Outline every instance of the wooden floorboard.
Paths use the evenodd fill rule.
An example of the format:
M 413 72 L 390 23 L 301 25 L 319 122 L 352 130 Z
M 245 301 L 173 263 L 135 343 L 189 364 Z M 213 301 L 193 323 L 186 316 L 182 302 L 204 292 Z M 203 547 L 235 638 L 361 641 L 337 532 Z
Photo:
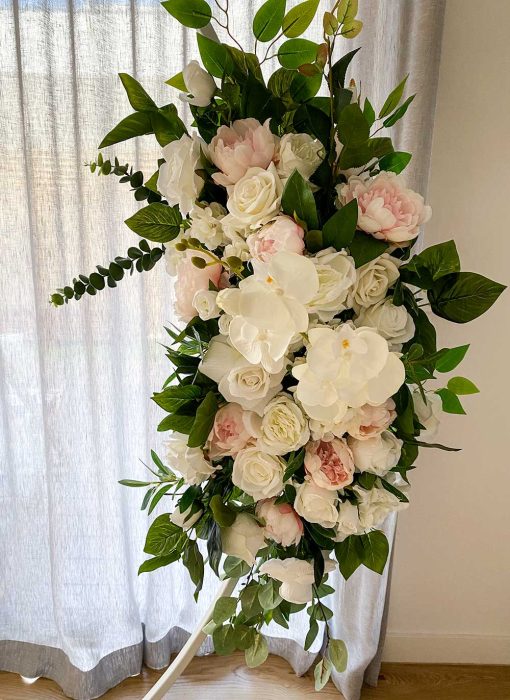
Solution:
M 300 678 L 296 677 L 287 663 L 279 657 L 271 657 L 263 666 L 256 669 L 248 669 L 244 664 L 243 655 L 237 654 L 231 657 L 209 656 L 195 659 L 169 695 L 167 700 L 247 700 L 303 700 L 310 697 L 313 692 L 313 680 L 310 675 Z M 378 688 L 364 688 L 361 700 L 486 700 L 510 700 L 510 666 L 441 665 L 399 664 L 383 664 Z M 60 700 L 66 697 L 54 682 L 42 678 L 29 685 L 15 674 L 0 673 L 0 700 Z M 157 679 L 161 672 L 145 669 L 141 675 L 128 679 L 114 689 L 102 696 L 102 700 L 140 700 Z M 317 696 L 321 700 L 342 700 L 340 695 L 331 683 Z

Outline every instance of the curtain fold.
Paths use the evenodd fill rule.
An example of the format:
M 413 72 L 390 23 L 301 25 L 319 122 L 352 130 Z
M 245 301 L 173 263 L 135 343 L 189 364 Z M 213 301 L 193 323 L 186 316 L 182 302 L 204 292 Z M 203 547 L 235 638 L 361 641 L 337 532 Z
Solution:
M 165 342 L 163 325 L 171 322 L 171 285 L 162 262 L 151 272 L 122 280 L 116 288 L 54 310 L 48 303 L 49 292 L 126 252 L 134 237 L 122 223 L 137 207 L 127 185 L 91 174 L 83 164 L 96 158 L 98 142 L 130 109 L 116 73 L 125 72 L 135 75 L 160 105 L 175 99 L 177 94 L 163 82 L 198 55 L 192 31 L 181 29 L 155 0 L 0 0 L 0 239 L 3 271 L 0 277 L 0 510 L 0 668 L 30 676 L 46 675 L 56 680 L 70 697 L 90 700 L 139 670 L 143 659 L 153 667 L 164 667 L 206 609 L 218 583 L 209 575 L 198 607 L 194 603 L 186 571 L 176 565 L 137 578 L 148 517 L 139 511 L 140 492 L 116 484 L 123 477 L 143 479 L 150 448 L 161 449 L 161 435 L 157 433 L 158 411 L 149 398 L 170 372 L 159 343 Z M 394 138 L 399 149 L 413 151 L 409 184 L 423 192 L 427 179 L 443 15 L 445 0 L 366 0 L 360 4 L 365 30 L 353 43 L 343 42 L 340 51 L 363 45 L 351 71 L 377 106 L 403 76 L 410 71 L 409 90 L 419 94 Z M 357 699 L 366 667 L 376 671 L 387 580 L 368 571 L 358 571 L 347 584 L 337 580 L 338 593 L 330 603 L 335 611 L 335 633 L 345 639 L 352 653 L 347 672 L 333 678 L 348 700 Z M 304 613 L 289 630 L 271 629 L 273 650 L 288 659 L 298 673 L 305 673 L 321 646 L 320 638 L 308 653 L 301 649 L 308 625 Z M 107 150 L 150 177 L 160 150 L 149 136 Z M 233 0 L 234 31 L 246 49 L 253 15 L 260 2 Z M 395 522 L 385 524 L 392 539 Z

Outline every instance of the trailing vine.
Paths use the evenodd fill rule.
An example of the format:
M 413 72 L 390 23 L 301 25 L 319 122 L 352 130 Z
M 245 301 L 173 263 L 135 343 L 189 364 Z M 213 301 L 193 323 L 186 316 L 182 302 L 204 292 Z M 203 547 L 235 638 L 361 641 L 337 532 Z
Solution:
M 109 159 L 104 159 L 101 153 L 99 153 L 96 161 L 92 161 L 84 164 L 93 173 L 97 172 L 98 176 L 103 175 L 115 175 L 120 178 L 119 182 L 130 184 L 136 200 L 141 201 L 147 200 L 150 203 L 162 201 L 162 197 L 157 191 L 157 181 L 158 171 L 156 171 L 144 185 L 144 174 L 140 171 L 133 171 L 133 167 L 128 164 L 121 165 L 117 157 L 115 157 L 113 162 Z

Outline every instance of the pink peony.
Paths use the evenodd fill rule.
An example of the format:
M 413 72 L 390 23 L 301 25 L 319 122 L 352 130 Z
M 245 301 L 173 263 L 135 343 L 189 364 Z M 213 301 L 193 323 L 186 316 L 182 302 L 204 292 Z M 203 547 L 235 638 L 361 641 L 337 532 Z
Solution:
M 293 545 L 297 545 L 301 539 L 304 530 L 302 521 L 290 504 L 283 504 L 275 505 L 275 498 L 258 501 L 256 509 L 256 513 L 265 523 L 265 536 L 270 539 L 286 547 Z
M 402 177 L 391 172 L 382 172 L 374 178 L 366 180 L 357 176 L 350 177 L 348 183 L 339 187 L 339 192 L 342 203 L 347 203 L 356 197 L 358 205 L 358 228 L 378 238 L 393 244 L 404 244 L 417 237 L 419 232 L 419 227 L 431 218 L 431 207 L 425 204 L 422 196 L 405 186 L 405 182 Z
M 308 443 L 306 447 L 304 463 L 306 472 L 310 475 L 311 479 L 318 487 L 330 490 L 342 489 L 353 481 L 354 463 L 352 452 L 344 439 L 335 438 L 330 441 L 321 440 Z
M 218 410 L 216 414 L 213 426 L 208 438 L 207 447 L 211 459 L 216 459 L 226 456 L 230 456 L 235 457 L 239 451 L 245 448 L 253 439 L 253 434 L 250 428 L 250 418 L 253 413 L 243 410 L 237 403 L 229 403 Z
M 275 220 L 262 227 L 259 231 L 248 236 L 247 241 L 251 257 L 264 262 L 269 262 L 270 258 L 276 253 L 282 251 L 303 254 L 304 248 L 304 230 L 291 217 L 280 215 L 275 218 Z
M 347 430 L 350 435 L 359 440 L 365 440 L 381 434 L 385 430 L 389 427 L 396 417 L 395 403 L 390 397 L 387 401 L 380 405 L 374 406 L 366 404 L 355 411 L 357 412 L 349 422 Z
M 209 152 L 211 160 L 222 172 L 212 174 L 216 183 L 225 187 L 237 183 L 251 167 L 267 168 L 273 159 L 275 151 L 275 138 L 269 128 L 269 119 L 262 125 L 259 121 L 253 118 L 235 120 L 230 127 L 221 126 L 209 145 Z
M 188 322 L 197 315 L 197 311 L 193 305 L 193 300 L 197 291 L 204 290 L 208 290 L 210 280 L 218 287 L 223 267 L 219 264 L 209 265 L 202 269 L 197 268 L 191 261 L 191 257 L 201 257 L 210 263 L 210 258 L 199 252 L 195 251 L 187 251 L 180 259 L 177 265 L 175 288 L 175 302 L 174 307 L 180 319 L 184 322 Z

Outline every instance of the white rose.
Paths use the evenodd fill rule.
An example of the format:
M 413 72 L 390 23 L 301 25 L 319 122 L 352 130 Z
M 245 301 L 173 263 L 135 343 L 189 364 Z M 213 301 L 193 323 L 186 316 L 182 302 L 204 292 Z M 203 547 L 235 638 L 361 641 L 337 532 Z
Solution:
M 257 516 L 264 521 L 264 529 L 265 537 L 278 543 L 285 547 L 299 544 L 304 530 L 302 521 L 292 507 L 286 503 L 275 505 L 275 498 L 257 502 L 256 511 Z
M 194 205 L 190 213 L 191 220 L 191 227 L 188 229 L 187 236 L 196 238 L 210 250 L 216 249 L 217 247 L 226 243 L 227 239 L 223 231 L 222 220 L 227 214 L 226 210 L 218 203 L 213 202 L 209 204 L 202 203 Z
M 216 299 L 218 293 L 212 290 L 206 290 L 202 289 L 197 291 L 194 296 L 192 304 L 197 311 L 200 318 L 205 321 L 213 318 L 217 318 L 220 314 L 220 310 L 216 303 Z
M 294 505 L 296 512 L 308 522 L 317 523 L 323 527 L 328 528 L 334 527 L 338 519 L 337 500 L 338 500 L 336 492 L 319 487 L 311 480 L 306 479 L 302 484 L 295 484 L 296 494 Z
M 191 137 L 184 133 L 180 139 L 172 141 L 163 148 L 163 155 L 165 162 L 160 166 L 157 184 L 157 189 L 167 200 L 170 205 L 178 205 L 182 215 L 188 215 L 204 184 L 202 178 L 194 172 L 202 167 L 202 153 L 201 149 L 203 142 L 196 136 Z
M 324 157 L 325 150 L 321 142 L 305 133 L 301 134 L 290 133 L 285 135 L 280 139 L 277 167 L 280 178 L 285 179 L 289 177 L 295 169 L 300 173 L 305 180 L 309 179 L 320 165 Z
M 303 446 L 308 440 L 310 435 L 307 421 L 301 409 L 288 394 L 280 394 L 270 401 L 263 410 L 261 423 L 257 436 L 257 445 L 260 450 L 272 455 L 284 455 Z
M 303 604 L 311 601 L 313 596 L 314 572 L 314 567 L 311 562 L 293 557 L 282 560 L 276 559 L 271 559 L 263 563 L 260 569 L 260 573 L 267 575 L 275 580 L 283 582 L 279 590 L 281 597 L 289 602 L 297 604 Z M 335 569 L 335 563 L 328 559 L 325 562 L 325 572 L 329 573 Z
M 405 376 L 404 365 L 395 353 L 389 351 L 387 341 L 374 331 L 366 328 L 354 329 L 347 323 L 336 328 L 320 327 L 308 331 L 308 347 L 304 362 L 294 366 L 292 372 L 298 383 L 296 390 L 296 397 L 309 417 L 324 424 L 332 424 L 339 423 L 347 412 L 348 407 L 356 408 L 368 403 L 375 405 L 381 404 L 394 394 L 404 382 Z
M 198 511 L 192 513 L 193 505 L 191 505 L 183 512 L 180 511 L 179 506 L 170 516 L 170 520 L 171 522 L 184 530 L 189 530 L 200 518 L 203 512 L 200 508 Z
M 356 485 L 354 490 L 358 498 L 358 508 L 360 524 L 363 529 L 373 528 L 381 525 L 390 513 L 403 510 L 408 507 L 408 503 L 402 502 L 394 495 L 383 488 L 374 487 L 370 490 L 366 490 Z M 400 490 L 405 491 L 404 486 Z
M 255 563 L 255 559 L 258 552 L 264 545 L 264 529 L 258 525 L 254 518 L 246 513 L 239 513 L 231 527 L 221 529 L 222 549 L 225 554 L 236 557 L 243 560 L 251 566 Z
M 381 435 L 375 436 L 365 440 L 357 440 L 349 437 L 348 443 L 353 453 L 355 465 L 360 472 L 369 472 L 383 477 L 388 471 L 396 466 L 400 458 L 401 450 L 403 442 L 396 437 L 391 431 L 384 431 Z
M 216 85 L 214 79 L 201 67 L 197 61 L 193 60 L 183 69 L 183 77 L 184 83 L 189 94 L 181 93 L 179 97 L 183 101 L 187 102 L 198 107 L 205 107 L 209 105 L 216 90 Z
M 229 187 L 229 196 L 226 207 L 237 221 L 254 229 L 266 223 L 275 217 L 280 211 L 281 196 L 283 187 L 274 165 L 271 163 L 267 170 L 258 167 L 250 168 L 242 178 L 234 185 Z
M 204 454 L 201 448 L 192 448 L 187 445 L 188 436 L 178 433 L 173 433 L 171 437 L 166 441 L 165 446 L 167 451 L 166 456 L 166 462 L 171 469 L 180 473 L 186 482 L 191 485 L 196 485 L 201 483 L 207 479 L 215 472 L 215 468 L 205 459 Z
M 425 392 L 426 402 L 423 401 L 420 391 L 417 388 L 413 393 L 414 410 L 420 423 L 424 428 L 420 434 L 420 438 L 432 439 L 437 433 L 442 415 L 442 402 L 440 396 L 433 392 Z
M 285 373 L 285 368 L 278 373 L 272 374 L 260 365 L 253 365 L 236 350 L 232 346 L 224 336 L 215 336 L 211 341 L 203 359 L 199 366 L 200 371 L 218 384 L 219 390 L 227 401 L 237 403 L 245 409 L 261 414 L 265 406 L 282 388 L 281 381 Z M 221 315 L 220 320 L 225 317 Z
M 358 507 L 348 501 L 340 503 L 338 519 L 336 527 L 336 535 L 335 540 L 340 542 L 346 539 L 348 536 L 361 534 L 365 531 L 361 526 L 359 519 Z
M 362 308 L 358 317 L 354 320 L 354 324 L 358 327 L 364 326 L 374 328 L 388 341 L 391 349 L 396 350 L 401 350 L 402 344 L 412 339 L 415 333 L 415 326 L 412 318 L 403 305 L 399 306 L 394 305 L 391 298 L 386 298 L 369 307 Z
M 385 253 L 379 257 L 360 267 L 357 271 L 357 276 L 353 292 L 350 295 L 350 305 L 358 311 L 362 308 L 373 305 L 385 298 L 388 290 L 399 279 L 398 260 Z
M 311 259 L 316 268 L 319 281 L 319 290 L 308 305 L 309 313 L 316 313 L 322 322 L 331 321 L 335 315 L 345 309 L 348 295 L 356 281 L 356 272 L 353 258 L 347 255 L 345 251 L 337 252 L 332 247 L 321 251 Z
M 239 452 L 234 461 L 232 476 L 232 482 L 256 501 L 278 495 L 283 490 L 283 477 L 285 469 L 285 463 L 278 457 L 264 453 L 254 447 L 249 447 Z
M 230 315 L 223 313 L 218 320 L 218 330 L 221 335 L 228 336 L 230 323 L 232 319 Z

